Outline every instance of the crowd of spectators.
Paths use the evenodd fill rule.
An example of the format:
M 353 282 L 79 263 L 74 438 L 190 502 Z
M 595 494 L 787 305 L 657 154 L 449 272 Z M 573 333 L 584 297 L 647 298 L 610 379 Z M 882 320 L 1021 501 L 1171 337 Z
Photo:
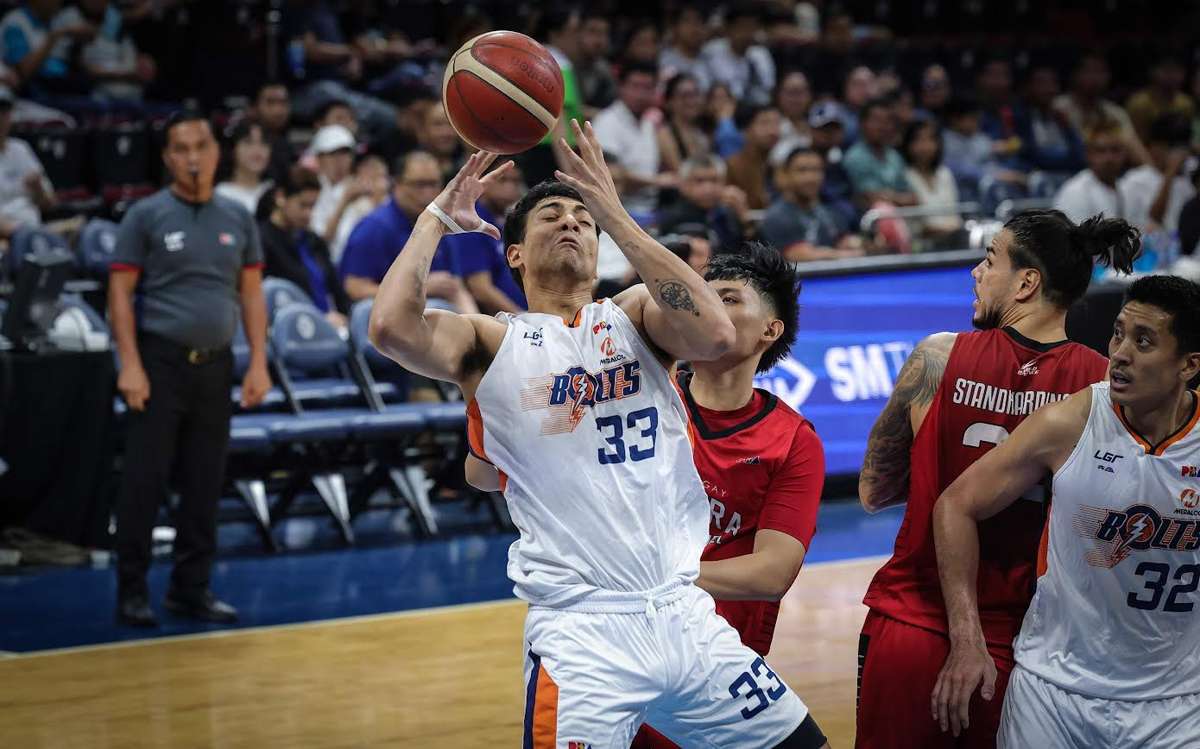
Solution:
M 452 2 L 438 20 L 397 0 L 248 0 L 239 3 L 262 63 L 244 80 L 234 80 L 213 121 L 224 145 L 216 192 L 255 215 L 263 239 L 267 274 L 289 278 L 312 292 L 315 304 L 343 327 L 350 304 L 373 295 L 419 214 L 468 154 L 438 102 L 444 61 L 464 41 L 495 27 L 525 30 L 547 46 L 565 73 L 565 116 L 590 117 L 630 212 L 691 260 L 757 237 L 778 246 L 795 262 L 966 247 L 968 219 L 993 216 L 1004 204 L 1057 206 L 1077 221 L 1098 212 L 1131 220 L 1147 234 L 1162 233 L 1188 254 L 1200 239 L 1195 150 L 1200 141 L 1200 76 L 1182 46 L 1160 44 L 1137 81 L 1114 86 L 1103 47 L 1073 56 L 994 50 L 984 41 L 955 56 L 897 54 L 915 48 L 887 27 L 854 17 L 863 4 L 784 0 L 642 4 L 639 15 L 617 2 L 522 4 Z M 124 117 L 146 122 L 181 106 L 161 74 L 169 60 L 142 51 L 145 25 L 210 7 L 194 0 L 21 0 L 0 21 L 0 239 L 25 226 L 39 226 L 56 207 L 55 191 L 34 150 L 9 129 Z M 521 310 L 525 298 L 508 273 L 502 245 L 481 235 L 447 238 L 436 256 L 428 294 L 458 308 L 489 313 Z M 548 141 L 516 158 L 519 167 L 484 197 L 480 212 L 498 224 L 525 187 L 551 175 L 557 163 Z M 599 279 L 610 292 L 636 280 L 616 247 L 604 242 Z M 118 214 L 127 204 L 93 209 Z

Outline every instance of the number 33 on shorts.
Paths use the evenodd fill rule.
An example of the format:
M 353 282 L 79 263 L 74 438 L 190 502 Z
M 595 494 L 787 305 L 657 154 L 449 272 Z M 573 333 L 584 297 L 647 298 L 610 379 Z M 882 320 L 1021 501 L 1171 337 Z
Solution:
M 751 704 L 740 711 L 743 719 L 748 720 L 769 707 L 787 692 L 787 688 L 760 656 L 751 665 L 750 670 L 742 673 L 727 689 L 733 698 L 743 698 Z M 763 680 L 764 685 L 760 686 L 759 678 Z

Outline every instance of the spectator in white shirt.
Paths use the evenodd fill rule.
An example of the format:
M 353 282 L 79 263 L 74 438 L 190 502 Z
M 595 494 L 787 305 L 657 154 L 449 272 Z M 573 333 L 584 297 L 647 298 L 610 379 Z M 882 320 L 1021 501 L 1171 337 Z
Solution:
M 230 132 L 224 154 L 222 168 L 226 178 L 215 186 L 216 194 L 232 199 L 245 207 L 250 214 L 258 217 L 257 210 L 261 197 L 272 187 L 272 182 L 264 177 L 271 160 L 271 148 L 262 125 L 252 120 L 241 120 Z
M 763 26 L 762 12 L 757 5 L 751 2 L 745 2 L 733 6 L 725 15 L 725 34 L 709 42 L 703 47 L 702 54 L 715 82 L 721 82 L 728 85 L 733 96 L 742 103 L 765 105 L 770 103 L 775 86 L 776 74 L 774 60 L 766 47 L 756 43 Z
M 658 66 L 665 81 L 677 75 L 684 74 L 690 75 L 699 86 L 702 93 L 706 93 L 712 82 L 711 73 L 701 54 L 706 35 L 706 29 L 704 17 L 700 10 L 693 6 L 683 6 L 678 12 L 670 29 L 669 44 L 659 53 Z
M 604 151 L 619 155 L 625 176 L 625 190 L 622 195 L 622 201 L 632 214 L 649 214 L 656 208 L 658 188 L 674 186 L 673 175 L 660 173 L 660 156 L 656 132 L 662 114 L 654 108 L 657 71 L 654 66 L 637 63 L 628 63 L 622 66 L 619 76 L 618 100 L 598 114 L 593 124 L 596 135 Z
M 316 132 L 311 148 L 316 156 L 319 178 L 323 188 L 313 209 L 310 229 L 319 236 L 325 237 L 330 220 L 337 209 L 351 180 L 356 142 L 351 132 L 341 125 L 327 125 Z
M 909 125 L 902 139 L 901 152 L 907 163 L 907 178 L 920 206 L 946 208 L 946 213 L 910 220 L 909 225 L 919 244 L 934 244 L 939 240 L 952 235 L 962 228 L 963 223 L 960 215 L 954 208 L 958 202 L 958 194 L 954 176 L 942 162 L 943 147 L 940 126 L 933 120 L 918 120 Z
M 391 183 L 388 166 L 385 160 L 379 155 L 369 153 L 360 157 L 355 165 L 354 178 L 344 194 L 341 209 L 331 217 L 327 231 L 336 229 L 333 234 L 333 241 L 329 243 L 330 254 L 334 265 L 338 263 L 351 233 L 361 220 L 387 200 L 391 189 Z
M 14 97 L 8 87 L 0 86 L 0 237 L 7 238 L 17 229 L 27 226 L 39 227 L 42 223 L 41 212 L 54 206 L 54 192 L 41 164 L 29 145 L 21 140 L 9 137 Z
M 1121 196 L 1116 188 L 1126 157 L 1126 140 L 1118 125 L 1111 123 L 1089 132 L 1086 139 L 1088 168 L 1066 182 L 1055 197 L 1054 207 L 1068 216 L 1072 221 L 1079 223 L 1098 214 L 1102 214 L 1107 218 L 1125 218 L 1126 213 Z
M 1161 230 L 1173 232 L 1178 229 L 1180 213 L 1183 207 L 1195 194 L 1195 188 L 1184 170 L 1190 156 L 1189 149 L 1191 125 L 1185 116 L 1168 114 L 1155 119 L 1149 130 L 1147 146 L 1149 162 L 1127 172 L 1118 182 L 1118 189 L 1124 202 L 1126 219 L 1145 233 Z

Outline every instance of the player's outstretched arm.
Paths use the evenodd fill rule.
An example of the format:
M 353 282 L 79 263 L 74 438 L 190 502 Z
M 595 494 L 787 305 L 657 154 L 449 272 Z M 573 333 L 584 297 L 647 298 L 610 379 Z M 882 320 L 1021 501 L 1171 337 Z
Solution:
M 556 171 L 557 178 L 580 192 L 588 209 L 621 250 L 645 283 L 645 292 L 624 295 L 615 300 L 655 345 L 675 358 L 705 361 L 717 359 L 733 346 L 735 331 L 718 296 L 693 269 L 642 230 L 624 208 L 604 159 L 602 149 L 589 122 L 582 127 L 574 119 L 571 123 L 580 151 L 577 156 L 560 138 L 555 147 L 567 169 Z
M 910 451 L 914 437 L 940 385 L 955 338 L 953 333 L 938 333 L 923 339 L 914 349 L 900 371 L 894 389 L 885 407 L 871 429 L 859 479 L 859 495 L 862 506 L 869 512 L 876 512 L 887 507 L 907 503 L 910 472 Z
M 970 466 L 940 496 L 934 508 L 934 533 L 941 584 L 947 609 L 951 648 L 931 696 L 932 714 L 944 730 L 952 730 L 955 736 L 968 726 L 968 706 L 976 687 L 985 699 L 992 699 L 997 672 L 985 642 L 978 611 L 976 586 L 979 552 L 978 522 L 995 515 L 1062 466 L 1081 437 L 1091 404 L 1090 387 L 1062 402 L 1041 408 L 1023 422 L 1010 437 Z
M 478 152 L 469 158 L 460 171 L 428 208 L 418 218 L 409 239 L 380 284 L 370 318 L 369 337 L 379 350 L 411 371 L 440 380 L 462 383 L 464 358 L 479 347 L 481 329 L 503 326 L 498 320 L 478 315 L 463 315 L 441 310 L 426 310 L 426 286 L 432 261 L 442 237 L 451 231 L 449 224 L 432 211 L 437 208 L 453 223 L 465 231 L 479 231 L 499 239 L 498 230 L 478 217 L 474 204 L 489 182 L 511 167 L 508 161 L 484 177 L 484 172 L 495 158 L 494 154 Z

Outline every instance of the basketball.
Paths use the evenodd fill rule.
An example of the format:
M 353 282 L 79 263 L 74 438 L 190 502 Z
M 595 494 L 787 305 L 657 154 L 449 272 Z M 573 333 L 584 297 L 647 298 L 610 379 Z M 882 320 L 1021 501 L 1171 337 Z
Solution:
M 530 37 L 511 31 L 494 31 L 475 37 L 462 46 L 449 60 L 443 80 L 443 104 L 449 120 L 461 138 L 474 148 L 501 154 L 515 154 L 526 150 L 537 144 L 555 124 L 562 111 L 564 96 L 564 82 L 560 68 L 548 50 Z

